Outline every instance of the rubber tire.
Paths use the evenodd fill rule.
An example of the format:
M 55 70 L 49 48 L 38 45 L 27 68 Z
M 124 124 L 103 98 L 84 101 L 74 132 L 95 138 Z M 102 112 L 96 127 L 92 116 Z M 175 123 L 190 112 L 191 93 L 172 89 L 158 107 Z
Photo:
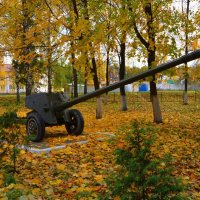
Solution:
M 38 142 L 42 140 L 45 134 L 45 124 L 43 120 L 40 115 L 36 112 L 32 112 L 30 113 L 29 113 L 27 117 L 26 128 L 27 135 L 30 137 L 30 133 L 29 131 L 31 127 L 30 126 L 31 124 L 29 123 L 33 123 L 32 125 L 38 126 L 37 127 L 37 131 L 36 129 L 35 137 L 34 137 L 29 139 L 34 142 Z
M 78 136 L 78 135 L 82 134 L 84 127 L 84 120 L 82 115 L 80 111 L 75 109 L 71 109 L 70 111 L 69 109 L 69 113 L 71 121 L 72 124 L 70 125 L 69 123 L 65 123 L 65 126 L 67 131 L 70 135 L 74 135 Z

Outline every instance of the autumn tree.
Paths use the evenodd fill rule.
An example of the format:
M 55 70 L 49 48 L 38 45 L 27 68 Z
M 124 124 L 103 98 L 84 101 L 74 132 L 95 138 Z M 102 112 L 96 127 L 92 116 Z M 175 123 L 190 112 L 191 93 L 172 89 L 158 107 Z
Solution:
M 198 5 L 198 2 L 194 0 L 185 0 L 187 1 L 182 0 L 182 24 L 183 38 L 182 40 L 184 44 L 184 47 L 185 55 L 187 55 L 189 51 L 193 48 L 195 49 L 198 44 L 198 39 L 197 32 L 198 32 L 196 27 L 194 24 L 194 19 L 197 12 L 195 10 L 191 10 L 191 5 Z M 188 92 L 187 94 L 188 88 L 189 73 L 188 70 L 189 70 L 188 63 L 185 63 L 185 67 L 184 78 L 185 79 L 184 84 L 184 92 L 183 101 L 184 105 L 187 105 L 188 103 Z
M 21 5 L 20 11 L 21 9 L 21 33 L 20 40 L 21 38 L 20 44 L 21 42 L 22 49 L 19 50 L 16 55 L 16 59 L 19 60 L 20 64 L 22 64 L 26 74 L 26 83 L 25 81 L 26 89 L 26 95 L 30 95 L 32 93 L 33 83 L 33 69 L 35 58 L 36 60 L 35 47 L 33 46 L 33 42 L 30 37 L 34 37 L 34 32 L 31 31 L 34 31 L 30 29 L 32 28 L 34 22 L 33 21 L 34 9 L 32 2 L 28 2 L 27 0 L 21 0 Z M 30 62 L 30 60 L 32 61 L 34 62 Z
M 126 40 L 127 42 L 129 24 L 127 23 L 128 19 L 127 12 L 127 6 L 124 2 L 123 0 L 119 2 L 119 12 L 118 16 L 119 20 L 117 22 L 119 28 L 117 28 L 118 35 L 117 39 L 119 44 L 119 80 L 121 80 L 125 79 L 126 67 Z M 121 86 L 120 88 L 121 102 L 121 109 L 122 111 L 126 111 L 128 109 L 127 107 L 126 94 L 125 90 L 125 86 Z
M 1 22 L 4 23 L 4 31 L 0 34 L 3 39 L 4 49 L 11 53 L 16 73 L 16 84 L 23 80 L 26 86 L 26 95 L 30 95 L 32 91 L 34 83 L 34 72 L 36 72 L 39 55 L 36 49 L 38 37 L 38 33 L 36 29 L 36 21 L 35 10 L 39 7 L 39 3 L 36 1 L 29 1 L 25 0 L 17 1 L 13 0 L 10 4 L 4 4 L 6 11 L 4 17 Z
M 40 10 L 38 10 L 37 15 L 37 19 L 40 20 L 40 24 L 38 24 L 38 29 L 40 29 L 40 38 L 41 36 L 40 42 L 41 48 L 42 46 L 40 53 L 42 55 L 42 59 L 44 63 L 44 72 L 47 76 L 47 78 L 48 92 L 51 93 L 53 89 L 52 80 L 54 80 L 54 69 L 56 65 L 57 65 L 59 61 L 57 60 L 63 60 L 62 57 L 62 53 L 63 43 L 61 43 L 61 28 L 64 26 L 60 24 L 58 18 L 60 15 L 60 13 L 58 9 L 55 5 L 55 1 L 49 1 L 49 2 L 45 0 L 41 2 Z
M 186 12 L 184 13 L 185 17 L 185 55 L 189 54 L 188 53 L 188 44 L 189 40 L 188 36 L 189 32 L 188 30 L 189 24 L 189 14 L 190 4 L 190 0 L 187 0 L 186 5 L 187 3 L 186 8 Z M 185 82 L 184 87 L 185 85 L 184 90 L 184 97 L 183 101 L 186 106 L 188 103 L 188 96 L 187 92 L 188 88 L 188 65 L 186 61 L 185 66 Z M 182 0 L 182 4 L 183 4 L 183 0 Z M 183 13 L 183 10 L 182 11 Z
M 54 21 L 59 21 L 59 19 L 61 24 L 60 28 L 61 30 L 60 45 L 64 46 L 65 50 L 64 49 L 64 54 L 65 58 L 69 60 L 69 61 L 72 65 L 73 71 L 72 81 L 73 89 L 73 97 L 78 97 L 78 82 L 79 82 L 78 78 L 80 73 L 86 74 L 85 75 L 86 79 L 85 80 L 86 86 L 87 84 L 87 75 L 89 72 L 88 68 L 89 64 L 88 55 L 87 50 L 88 52 L 87 45 L 85 41 L 86 40 L 88 42 L 86 35 L 87 26 L 85 26 L 84 22 L 89 20 L 88 19 L 84 20 L 86 16 L 84 12 L 83 11 L 83 2 L 75 0 L 71 0 L 67 2 L 60 2 L 60 4 L 56 9 L 60 10 L 60 14 L 59 16 L 55 15 L 53 8 L 57 6 L 55 5 L 57 4 L 51 5 L 46 1 L 46 2 L 49 6 L 49 8 L 54 15 L 55 18 L 58 18 Z M 62 29 L 66 29 L 63 32 Z
M 99 32 L 95 31 L 99 29 L 98 23 L 92 23 L 91 19 L 97 17 L 93 15 L 92 8 L 97 10 L 96 6 L 99 4 L 85 0 L 80 1 L 76 0 L 72 0 L 68 2 L 61 2 L 60 5 L 54 4 L 53 7 L 46 1 L 46 3 L 58 22 L 58 17 L 62 23 L 62 27 L 64 27 L 66 31 L 66 35 L 63 35 L 60 39 L 61 43 L 66 47 L 65 55 L 68 59 L 71 54 L 70 62 L 72 63 L 74 75 L 73 78 L 78 82 L 76 70 L 77 71 L 85 73 L 85 77 L 88 76 L 87 73 L 91 73 L 94 84 L 95 91 L 100 88 L 100 83 L 98 75 L 97 48 L 99 49 L 99 45 L 101 41 L 98 37 Z M 100 98 L 97 98 L 98 105 L 97 108 L 97 118 L 102 118 L 101 107 L 101 102 Z M 60 10 L 60 16 L 56 15 L 54 11 L 54 7 Z M 84 62 L 86 67 L 82 70 L 82 66 Z M 89 70 L 87 65 L 91 66 Z M 64 23 L 67 21 L 69 23 Z
M 133 47 L 137 46 L 135 53 L 140 60 L 142 54 L 143 58 L 147 57 L 146 61 L 149 69 L 154 67 L 162 61 L 158 60 L 160 59 L 162 54 L 164 58 L 166 55 L 172 56 L 176 56 L 177 52 L 176 51 L 176 41 L 174 37 L 177 26 L 175 22 L 175 17 L 177 12 L 173 9 L 171 5 L 172 1 L 155 1 L 146 0 L 142 1 L 138 1 L 132 2 L 127 1 L 129 8 L 129 13 L 132 20 L 132 26 L 134 30 L 136 36 L 133 42 Z M 154 74 L 150 81 L 150 96 L 152 104 L 153 109 L 154 121 L 158 123 L 162 123 L 162 116 L 161 112 L 158 98 L 157 94 L 156 81 L 156 77 Z
M 53 52 L 52 52 L 53 50 L 51 40 L 51 32 L 52 34 L 51 27 L 51 14 L 49 10 L 47 14 L 48 18 L 47 20 L 48 22 L 48 26 L 46 31 L 47 33 L 47 54 L 46 52 L 47 56 L 47 69 L 48 85 L 48 93 L 51 93 L 52 91 L 52 80 L 51 82 L 52 78 L 52 56 Z
M 12 2 L 11 6 L 9 6 L 8 2 L 4 1 L 3 0 L 0 6 L 1 6 L 1 15 L 0 22 L 1 26 L 0 30 L 1 34 L 0 33 L 1 52 L 3 57 L 6 52 L 10 54 L 8 55 L 12 55 L 12 52 L 17 51 L 14 46 L 15 42 L 18 37 L 18 27 L 20 26 L 17 26 L 18 20 L 16 19 L 14 19 L 15 13 L 16 15 L 14 8 L 13 10 L 13 6 L 15 2 Z M 19 89 L 20 82 L 23 82 L 24 80 L 24 75 L 21 74 L 25 74 L 20 65 L 14 60 L 13 61 L 13 66 L 15 70 L 15 79 L 17 94 L 17 102 L 21 101 L 20 100 Z
M 103 54 L 105 54 L 103 62 L 105 63 L 105 80 L 106 86 L 110 85 L 111 79 L 111 68 L 113 64 L 114 57 L 116 57 L 115 52 L 116 47 L 117 49 L 117 43 L 116 39 L 117 33 L 116 35 L 117 29 L 117 25 L 116 18 L 118 18 L 117 15 L 117 2 L 113 2 L 112 0 L 109 0 L 103 3 L 103 8 L 100 13 L 101 19 L 102 19 L 101 22 L 103 28 L 104 26 L 102 33 L 101 33 L 103 37 L 101 41 L 102 51 L 106 53 Z M 108 93 L 106 93 L 104 101 L 105 104 L 107 104 L 108 100 Z
M 76 41 L 72 40 L 70 43 L 71 47 L 71 58 L 73 70 L 73 80 L 72 80 L 74 92 L 74 97 L 78 97 L 78 81 L 77 70 L 75 66 L 75 47 L 74 42 Z M 79 19 L 79 14 L 77 6 L 77 4 L 76 0 L 71 0 L 71 5 L 72 3 L 71 7 L 73 14 L 73 18 L 71 19 L 75 18 L 74 19 L 73 21 L 72 19 L 72 27 L 76 27 Z M 79 39 L 81 39 L 81 35 L 80 34 Z M 74 29 L 70 30 L 73 31 L 73 30 Z
M 200 10 L 196 10 L 198 11 L 196 12 L 194 18 L 194 22 L 197 28 L 197 34 L 196 32 L 197 39 L 195 43 L 195 48 L 198 48 L 198 40 L 200 33 Z
M 95 90 L 98 90 L 100 88 L 100 84 L 98 74 L 97 68 L 98 68 L 96 60 L 96 52 L 95 48 L 97 47 L 98 49 L 98 42 L 99 44 L 98 38 L 95 38 L 95 29 L 99 27 L 94 26 L 93 28 L 90 21 L 89 21 L 90 17 L 89 8 L 88 0 L 82 0 L 83 6 L 85 11 L 84 16 L 85 14 L 85 21 L 86 19 L 88 24 L 89 23 L 88 28 L 90 29 L 87 31 L 92 32 L 93 32 L 93 35 L 87 38 L 88 40 L 88 45 L 91 62 L 91 68 L 90 70 L 92 74 L 94 86 Z M 100 96 L 98 97 L 97 98 L 97 103 L 96 114 L 96 118 L 98 119 L 102 118 L 102 101 Z M 93 4 L 92 6 L 90 3 L 91 7 L 95 8 Z M 96 6 L 98 5 L 96 4 L 95 4 Z M 97 26 L 98 26 L 98 24 L 96 24 Z

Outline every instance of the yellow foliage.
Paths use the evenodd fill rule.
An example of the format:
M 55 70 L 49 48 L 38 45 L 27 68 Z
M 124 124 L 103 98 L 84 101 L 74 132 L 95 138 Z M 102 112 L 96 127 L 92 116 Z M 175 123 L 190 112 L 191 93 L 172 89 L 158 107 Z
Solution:
M 97 175 L 93 178 L 98 182 L 102 182 L 104 179 L 102 175 Z
M 193 50 L 197 50 L 199 46 L 199 39 L 198 38 L 196 39 L 192 42 L 192 46 Z
M 20 153 L 22 155 L 26 154 L 26 151 L 25 150 L 21 150 Z
M 51 186 L 52 185 L 56 185 L 56 186 L 62 183 L 62 180 L 58 179 L 57 179 L 53 181 L 50 181 Z
M 30 183 L 34 185 L 38 185 L 42 182 L 41 181 L 39 178 L 35 178 L 31 180 L 30 179 Z
M 39 188 L 35 188 L 32 190 L 32 194 L 35 195 L 39 195 L 41 193 L 41 189 Z
M 4 182 L 1 178 L 0 181 L 0 187 L 2 187 Z
M 69 145 L 64 151 L 66 154 L 72 154 L 72 149 Z
M 56 167 L 58 170 L 63 170 L 61 171 L 65 170 L 66 166 L 63 164 L 57 164 Z

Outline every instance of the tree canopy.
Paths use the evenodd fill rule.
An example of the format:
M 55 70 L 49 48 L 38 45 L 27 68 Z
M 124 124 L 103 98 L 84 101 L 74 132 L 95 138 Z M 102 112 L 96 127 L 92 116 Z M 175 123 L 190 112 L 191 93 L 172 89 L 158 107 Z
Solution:
M 186 29 L 185 23 L 187 18 L 185 12 L 186 6 L 186 2 L 183 1 L 179 3 L 171 0 L 147 1 L 149 0 L 138 1 L 116 0 L 71 0 L 67 1 L 57 0 L 44 0 L 40 1 L 24 0 L 12 0 L 10 1 L 2 0 L 0 4 L 1 11 L 0 16 L 0 49 L 1 55 L 5 54 L 9 54 L 12 59 L 16 74 L 16 82 L 21 82 L 26 85 L 27 94 L 30 94 L 39 78 L 47 76 L 49 92 L 51 90 L 54 78 L 59 70 L 64 70 L 61 68 L 56 68 L 57 64 L 65 66 L 69 64 L 73 70 L 71 81 L 75 83 L 84 82 L 87 93 L 87 84 L 93 80 L 96 88 L 103 84 L 110 84 L 112 71 L 116 64 L 122 67 L 119 71 L 118 77 L 124 79 L 126 72 L 125 72 L 127 65 L 132 67 L 130 63 L 137 63 L 135 67 L 153 67 L 170 59 L 178 57 L 184 53 L 185 44 L 184 33 Z M 189 40 L 188 47 L 190 51 L 199 47 L 200 11 L 192 8 L 199 5 L 199 1 L 191 0 L 191 8 L 189 11 L 190 16 L 187 22 L 187 29 Z M 122 58 L 122 49 L 124 55 Z

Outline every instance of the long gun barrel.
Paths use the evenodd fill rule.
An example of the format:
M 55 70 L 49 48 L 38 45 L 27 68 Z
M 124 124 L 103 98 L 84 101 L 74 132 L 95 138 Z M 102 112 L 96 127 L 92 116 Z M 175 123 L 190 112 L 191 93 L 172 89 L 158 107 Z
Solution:
M 113 90 L 125 85 L 129 84 L 136 81 L 143 79 L 147 77 L 171 68 L 181 64 L 184 63 L 200 58 L 200 49 L 197 50 L 192 52 L 177 59 L 167 62 L 156 67 L 132 76 L 128 78 L 112 84 L 108 86 L 104 87 L 93 92 L 87 94 L 83 96 L 76 98 L 71 101 L 58 105 L 54 108 L 56 112 L 57 111 L 61 111 L 72 106 L 92 98 L 96 97 Z

